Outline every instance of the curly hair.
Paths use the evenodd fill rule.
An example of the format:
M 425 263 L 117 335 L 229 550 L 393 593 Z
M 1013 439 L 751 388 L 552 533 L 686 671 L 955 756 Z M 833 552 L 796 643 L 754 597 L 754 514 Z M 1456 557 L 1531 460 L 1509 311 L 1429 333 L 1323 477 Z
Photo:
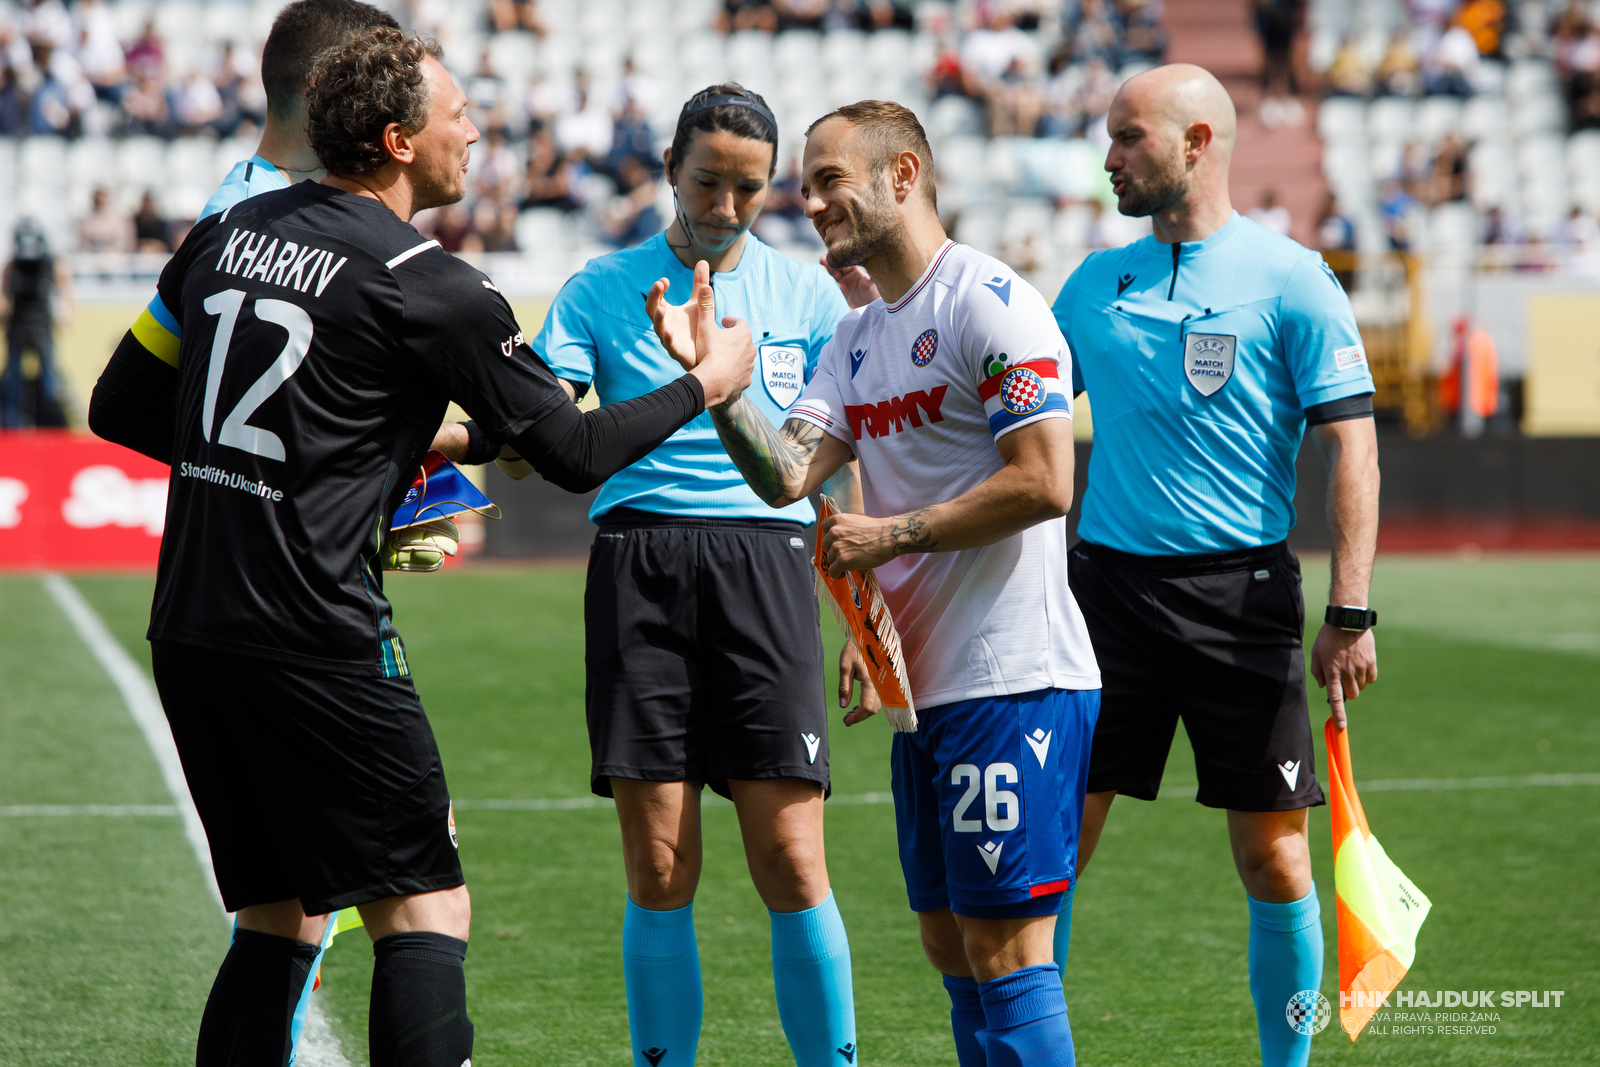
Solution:
M 422 64 L 426 55 L 440 60 L 443 51 L 436 41 L 387 28 L 375 28 L 353 36 L 317 56 L 306 90 L 308 142 L 327 172 L 345 177 L 374 173 L 391 160 L 381 140 L 385 129 L 392 122 L 415 134 L 427 125 L 430 99 Z

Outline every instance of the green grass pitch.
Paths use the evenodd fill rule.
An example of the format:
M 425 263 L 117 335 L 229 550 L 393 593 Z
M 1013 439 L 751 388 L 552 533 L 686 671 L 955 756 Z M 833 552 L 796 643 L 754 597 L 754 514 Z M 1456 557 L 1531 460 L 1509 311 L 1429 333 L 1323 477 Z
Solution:
M 170 804 L 150 755 L 111 683 L 33 576 L 0 580 L 0 1062 L 9 1065 L 190 1063 L 201 1008 L 227 936 L 176 818 L 19 815 L 17 805 Z M 1495 1035 L 1366 1035 L 1354 1046 L 1332 1027 L 1315 1040 L 1313 1064 L 1571 1064 L 1595 1061 L 1600 1029 L 1600 787 L 1574 786 L 1367 792 L 1363 797 L 1375 834 L 1434 903 L 1406 989 L 1564 989 L 1561 1008 L 1500 1008 Z M 1355 770 L 1360 781 L 1600 772 L 1600 558 L 1383 559 L 1375 583 L 1382 681 L 1352 707 Z M 1181 730 L 1159 802 L 1119 801 L 1077 901 L 1067 995 L 1081 1063 L 1092 1065 L 1247 1065 L 1258 1061 L 1246 971 L 1244 898 L 1228 857 L 1223 817 L 1184 798 L 1194 770 Z M 467 981 L 478 1035 L 474 1064 L 627 1064 L 629 1051 L 618 948 L 624 891 L 614 814 L 607 810 L 493 811 L 463 806 L 456 819 L 475 912 Z M 391 587 L 419 689 L 436 727 L 454 797 L 462 801 L 578 797 L 587 793 L 579 571 L 483 570 L 394 578 Z M 829 805 L 829 868 L 853 946 L 861 1063 L 953 1065 L 943 988 L 922 958 L 900 879 L 889 805 Z M 789 1064 L 773 1001 L 766 916 L 745 872 L 732 808 L 705 809 L 707 859 L 696 911 L 706 995 L 702 1065 Z M 321 998 L 352 1064 L 364 1064 L 365 1011 L 371 952 L 364 934 L 349 933 L 328 954 Z M 888 728 L 872 722 L 832 734 L 836 793 L 847 796 L 888 789 Z M 150 578 L 84 577 L 75 582 L 138 661 L 145 663 Z M 1312 814 L 1312 843 L 1329 950 L 1323 993 L 1337 993 L 1328 814 Z M 1307 566 L 1308 601 L 1318 605 L 1326 569 Z

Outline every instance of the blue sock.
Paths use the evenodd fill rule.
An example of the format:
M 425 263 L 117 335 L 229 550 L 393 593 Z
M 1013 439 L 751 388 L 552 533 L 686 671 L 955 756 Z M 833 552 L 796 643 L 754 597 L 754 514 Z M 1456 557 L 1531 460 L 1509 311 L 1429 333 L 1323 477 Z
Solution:
M 770 912 L 773 967 L 778 1012 L 797 1067 L 837 1067 L 855 1062 L 857 1051 L 850 950 L 846 932 L 832 892 L 816 907 L 793 913 Z
M 1042 964 L 1024 968 L 980 985 L 979 990 L 986 1023 L 984 1038 L 987 1067 L 1076 1067 L 1073 1043 L 1059 972 L 1053 964 Z
M 641 908 L 628 899 L 622 939 L 624 973 L 634 1067 L 692 1067 L 695 1061 L 703 1013 L 703 991 L 691 903 L 679 909 L 658 912 Z
M 951 1000 L 951 1022 L 959 1067 L 987 1067 L 982 1037 L 985 1020 L 977 982 L 973 978 L 944 975 L 942 980 Z
M 1055 962 L 1064 984 L 1065 973 L 1069 954 L 1073 902 L 1076 889 L 1076 881 L 1073 886 L 1063 894 L 1060 910 L 1056 922 L 1053 945 Z
M 337 930 L 338 911 L 331 914 L 316 955 L 310 965 L 310 976 L 305 984 L 292 1016 L 290 1034 L 291 1051 L 287 1067 L 294 1067 L 300 1041 L 303 1035 L 313 992 L 318 981 L 321 961 Z
M 1251 921 L 1249 940 L 1249 979 L 1256 1010 L 1263 1067 L 1304 1067 L 1308 1061 L 1312 1038 L 1291 1028 L 1285 1014 L 1289 1001 L 1299 990 L 1318 990 L 1322 979 L 1324 944 L 1319 902 L 1314 888 L 1306 897 L 1291 903 L 1268 903 L 1247 896 Z

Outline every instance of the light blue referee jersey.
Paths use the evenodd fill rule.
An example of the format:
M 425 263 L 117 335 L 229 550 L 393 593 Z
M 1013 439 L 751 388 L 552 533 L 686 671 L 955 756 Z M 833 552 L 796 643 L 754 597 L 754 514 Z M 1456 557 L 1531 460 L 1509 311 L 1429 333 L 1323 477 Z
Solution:
M 597 257 L 567 282 L 557 296 L 532 347 L 563 380 L 594 384 L 603 405 L 639 397 L 681 376 L 682 368 L 660 345 L 645 310 L 644 296 L 659 278 L 669 278 L 668 301 L 679 305 L 691 298 L 693 277 L 659 235 L 633 248 Z M 776 251 L 749 233 L 737 269 L 712 275 L 717 317 L 735 316 L 749 322 L 759 353 L 752 386 L 743 394 L 779 426 L 813 374 L 819 354 L 849 309 L 836 283 L 820 265 L 801 262 Z M 708 414 L 702 413 L 643 459 L 608 479 L 589 513 L 592 520 L 619 506 L 672 515 L 814 521 L 814 510 L 806 500 L 775 512 L 752 492 L 727 455 Z
M 272 163 L 254 154 L 250 159 L 236 164 L 206 204 L 199 217 L 203 219 L 226 210 L 238 202 L 261 193 L 287 187 L 292 184 Z
M 1349 300 L 1319 254 L 1236 214 L 1206 240 L 1172 245 L 1147 237 L 1123 248 L 1093 253 L 1070 278 L 1055 301 L 1055 317 L 1073 352 L 1074 390 L 1086 390 L 1092 405 L 1094 442 L 1078 534 L 1092 543 L 1139 555 L 1202 554 L 1257 547 L 1284 540 L 1294 523 L 1295 460 L 1306 426 L 1306 409 L 1373 391 L 1374 387 Z

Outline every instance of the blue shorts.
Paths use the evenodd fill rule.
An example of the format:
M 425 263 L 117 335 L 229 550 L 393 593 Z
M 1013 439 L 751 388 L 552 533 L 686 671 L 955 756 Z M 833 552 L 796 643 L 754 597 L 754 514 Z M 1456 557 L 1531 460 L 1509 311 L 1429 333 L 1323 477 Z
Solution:
M 979 698 L 918 710 L 919 731 L 895 734 L 891 759 L 899 850 L 911 908 L 919 912 L 949 908 L 958 914 L 982 919 L 1053 915 L 1073 881 L 1091 747 L 1100 704 L 1100 690 L 1043 689 L 1021 694 Z

